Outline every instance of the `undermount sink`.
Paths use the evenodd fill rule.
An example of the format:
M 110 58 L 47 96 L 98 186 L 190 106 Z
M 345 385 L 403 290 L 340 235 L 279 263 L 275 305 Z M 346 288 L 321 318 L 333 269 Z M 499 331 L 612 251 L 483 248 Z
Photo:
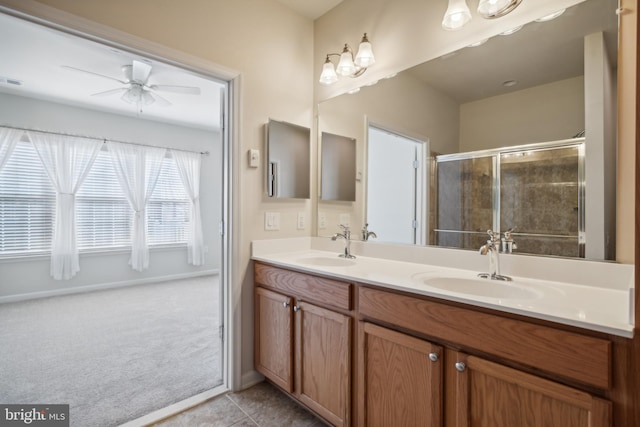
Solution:
M 473 279 L 449 277 L 434 277 L 421 280 L 426 285 L 443 290 L 471 295 L 502 299 L 535 299 L 540 297 L 541 293 L 533 289 L 511 282 L 506 282 L 484 279 Z
M 318 266 L 331 267 L 345 267 L 355 265 L 355 260 L 351 259 L 342 258 L 337 256 L 333 257 L 326 256 L 313 256 L 297 259 L 296 261 L 303 264 Z

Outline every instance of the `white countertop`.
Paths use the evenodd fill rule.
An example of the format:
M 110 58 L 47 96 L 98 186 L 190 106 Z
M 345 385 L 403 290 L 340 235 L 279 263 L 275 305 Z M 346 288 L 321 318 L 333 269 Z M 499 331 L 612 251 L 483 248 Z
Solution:
M 550 264 L 557 272 L 557 276 L 564 279 L 577 264 L 581 271 L 573 276 L 590 277 L 590 283 L 584 284 L 566 280 L 558 281 L 531 277 L 535 268 L 523 266 L 522 271 L 529 272 L 528 277 L 516 275 L 517 271 L 501 271 L 512 278 L 513 282 L 500 282 L 477 278 L 477 273 L 486 270 L 455 268 L 427 262 L 412 262 L 358 254 L 370 243 L 355 242 L 352 251 L 357 257 L 351 262 L 338 257 L 339 251 L 326 250 L 326 246 L 341 248 L 318 238 L 296 238 L 255 241 L 252 246 L 252 259 L 304 272 L 320 274 L 331 277 L 473 305 L 579 327 L 625 337 L 633 337 L 633 266 L 608 263 L 597 263 L 581 260 L 559 260 L 534 257 L 507 263 L 507 270 L 511 270 L 528 263 L 536 263 L 547 277 Z M 415 248 L 378 244 L 374 251 L 390 251 L 396 254 L 404 252 L 403 258 L 410 258 L 414 251 L 424 253 L 425 248 Z M 487 258 L 469 251 L 444 251 L 444 257 L 451 258 L 455 254 L 461 258 L 475 256 L 470 259 L 474 265 L 477 258 L 488 264 Z M 465 293 L 453 290 L 450 286 L 467 286 Z M 437 249 L 428 248 L 429 254 L 438 261 Z M 605 269 L 601 277 L 597 273 Z M 567 265 L 561 265 L 563 261 L 568 261 Z

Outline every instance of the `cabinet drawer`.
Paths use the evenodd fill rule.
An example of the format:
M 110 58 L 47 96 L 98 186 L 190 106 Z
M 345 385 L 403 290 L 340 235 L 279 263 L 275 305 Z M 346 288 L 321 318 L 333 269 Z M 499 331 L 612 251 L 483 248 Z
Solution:
M 364 287 L 359 287 L 359 313 L 366 318 L 375 319 L 423 334 L 496 356 L 567 378 L 604 389 L 611 388 L 611 341 L 596 338 L 517 320 L 411 297 Z
M 352 310 L 352 285 L 348 283 L 292 271 L 262 264 L 256 262 L 254 265 L 254 273 L 255 283 L 261 286 L 271 288 L 285 293 L 294 296 L 299 299 L 330 305 L 345 310 Z

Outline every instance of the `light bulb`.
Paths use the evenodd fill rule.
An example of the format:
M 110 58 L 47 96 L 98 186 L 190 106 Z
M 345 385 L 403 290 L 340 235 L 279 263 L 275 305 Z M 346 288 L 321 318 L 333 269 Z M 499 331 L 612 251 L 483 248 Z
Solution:
M 354 63 L 352 54 L 347 44 L 346 43 L 342 53 L 340 56 L 340 60 L 336 69 L 337 74 L 344 76 L 350 76 L 356 73 L 356 67 Z
M 375 62 L 375 58 L 373 53 L 371 44 L 368 39 L 366 33 L 365 33 L 360 44 L 355 60 L 355 65 L 360 67 L 365 68 L 372 66 Z
M 330 61 L 328 55 L 323 66 L 322 72 L 320 77 L 319 82 L 324 85 L 329 85 L 336 82 L 338 79 L 333 63 Z
M 456 30 L 462 28 L 471 18 L 471 14 L 465 0 L 449 0 L 449 4 L 444 16 L 442 23 L 443 30 Z

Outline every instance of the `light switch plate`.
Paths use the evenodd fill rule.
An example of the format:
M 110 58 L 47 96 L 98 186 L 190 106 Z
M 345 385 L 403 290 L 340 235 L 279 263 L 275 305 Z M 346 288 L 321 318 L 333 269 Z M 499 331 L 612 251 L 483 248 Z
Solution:
M 252 168 L 258 168 L 260 163 L 260 151 L 257 149 L 251 149 L 248 151 L 249 165 Z
M 280 213 L 276 212 L 265 212 L 265 223 L 264 227 L 265 231 L 272 231 L 279 230 L 280 228 Z

